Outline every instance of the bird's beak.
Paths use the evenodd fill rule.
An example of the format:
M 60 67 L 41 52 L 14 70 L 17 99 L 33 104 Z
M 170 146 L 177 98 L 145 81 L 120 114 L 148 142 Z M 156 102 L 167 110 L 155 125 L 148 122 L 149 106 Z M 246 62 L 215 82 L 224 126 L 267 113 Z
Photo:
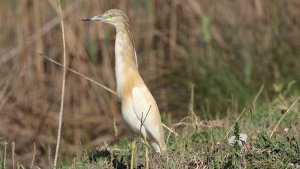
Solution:
M 104 21 L 108 18 L 102 15 L 98 15 L 96 16 L 92 16 L 83 18 L 82 21 Z

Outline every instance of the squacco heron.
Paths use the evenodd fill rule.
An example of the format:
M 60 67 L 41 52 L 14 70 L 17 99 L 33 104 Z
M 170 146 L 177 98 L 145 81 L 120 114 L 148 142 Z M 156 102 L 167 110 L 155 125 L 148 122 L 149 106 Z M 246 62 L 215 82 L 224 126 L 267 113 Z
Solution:
M 84 18 L 83 21 L 99 21 L 111 24 L 116 28 L 115 53 L 115 68 L 117 88 L 117 94 L 121 101 L 122 117 L 123 115 L 124 120 L 134 134 L 142 135 L 146 142 L 149 142 L 151 146 L 157 153 L 162 154 L 166 151 L 166 148 L 160 114 L 156 102 L 140 75 L 138 69 L 137 55 L 134 47 L 134 43 L 130 31 L 129 20 L 125 13 L 116 9 L 112 9 L 107 11 L 102 15 L 93 16 Z

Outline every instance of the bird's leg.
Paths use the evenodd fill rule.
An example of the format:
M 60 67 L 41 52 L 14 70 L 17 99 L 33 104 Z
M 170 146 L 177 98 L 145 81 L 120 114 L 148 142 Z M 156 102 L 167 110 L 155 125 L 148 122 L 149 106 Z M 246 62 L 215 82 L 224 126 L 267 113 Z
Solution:
M 134 161 L 135 157 L 133 156 L 135 156 L 136 148 L 136 140 L 134 139 L 131 146 L 131 158 L 130 165 L 130 169 L 134 169 Z
M 145 146 L 144 144 L 145 149 L 146 163 L 146 169 L 149 169 L 149 157 L 148 154 L 149 154 L 148 150 L 149 152 L 147 140 L 145 138 L 144 140 Z

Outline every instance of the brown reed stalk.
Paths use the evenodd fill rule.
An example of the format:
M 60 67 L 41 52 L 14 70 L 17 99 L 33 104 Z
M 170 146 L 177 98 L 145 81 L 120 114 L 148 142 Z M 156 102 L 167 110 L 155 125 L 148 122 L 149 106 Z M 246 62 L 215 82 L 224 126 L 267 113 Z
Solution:
M 34 164 L 35 160 L 36 152 L 36 145 L 34 141 L 34 148 L 32 160 L 31 164 L 30 169 L 33 169 Z
M 300 100 L 300 95 L 292 104 L 288 109 L 282 116 L 277 123 L 273 129 L 270 135 L 270 139 L 272 137 L 275 132 L 276 132 L 277 128 L 281 122 L 286 116 L 293 106 Z
M 12 144 L 12 161 L 13 169 L 15 169 L 15 142 L 12 142 L 11 146 Z
M 52 162 L 51 157 L 52 151 L 51 147 L 52 146 L 48 145 L 48 152 L 47 156 L 48 158 L 48 162 L 50 166 L 50 168 L 52 168 L 51 164 L 52 166 Z
M 58 155 L 60 142 L 61 134 L 62 123 L 63 113 L 64 98 L 65 90 L 66 72 L 66 45 L 64 29 L 63 14 L 61 8 L 60 0 L 57 1 L 58 5 L 60 18 L 61 24 L 62 33 L 63 49 L 63 66 L 64 64 L 63 72 L 63 76 L 61 97 L 61 101 L 59 117 L 59 124 L 57 138 L 56 149 L 54 161 L 54 168 L 56 168 L 57 164 Z
M 226 134 L 223 139 L 224 141 L 228 136 L 229 134 L 233 129 L 235 125 L 239 120 L 242 116 L 246 110 L 246 108 L 244 108 L 241 113 L 235 121 L 229 130 Z
M 7 152 L 7 148 L 8 142 L 6 141 L 4 141 L 3 145 L 4 143 L 4 153 L 3 164 L 3 168 L 6 168 L 6 164 Z
M 100 83 L 89 77 L 84 75 L 77 71 L 70 68 L 66 67 L 62 64 L 52 59 L 45 55 L 41 54 L 40 55 L 42 56 L 46 59 L 55 64 L 61 67 L 66 69 L 71 72 L 88 81 L 95 84 L 100 87 L 109 92 L 115 95 L 117 95 L 116 92 L 104 85 Z

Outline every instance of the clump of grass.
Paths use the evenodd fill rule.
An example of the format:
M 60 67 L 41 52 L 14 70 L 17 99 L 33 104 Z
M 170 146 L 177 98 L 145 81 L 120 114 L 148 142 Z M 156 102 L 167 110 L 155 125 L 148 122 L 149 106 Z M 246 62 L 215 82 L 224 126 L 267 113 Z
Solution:
M 7 145 L 8 145 L 7 141 L 3 140 L 5 141 L 0 140 L 0 144 L 2 151 L 0 151 L 0 167 L 4 169 L 6 168 L 7 164 L 7 152 L 8 154 L 7 149 Z
M 242 117 L 238 114 L 239 120 L 233 120 L 236 118 L 225 119 L 221 121 L 219 125 L 204 125 L 204 121 L 199 120 L 197 124 L 201 124 L 198 128 L 194 128 L 193 125 L 182 125 L 176 128 L 179 137 L 173 134 L 169 136 L 167 141 L 168 147 L 168 155 L 164 157 L 157 157 L 153 152 L 150 156 L 150 168 L 212 168 L 294 168 L 300 166 L 300 137 L 298 137 L 299 128 L 293 126 L 298 124 L 300 117 L 296 115 L 291 118 L 287 118 L 282 121 L 284 121 L 271 138 L 270 133 L 280 117 L 277 110 L 270 109 L 268 103 L 264 103 L 268 106 L 256 104 L 255 112 L 246 111 Z M 86 160 L 90 156 L 83 156 L 84 159 L 76 159 L 72 166 L 79 163 L 80 168 L 101 166 L 102 167 L 111 167 L 116 168 L 116 161 L 120 162 L 119 165 L 128 166 L 130 158 L 130 143 L 129 139 L 122 139 L 117 143 L 106 148 L 109 153 L 109 158 L 103 156 L 99 156 L 92 160 Z M 231 129 L 232 123 L 234 124 L 233 131 L 230 132 L 235 141 L 231 144 L 224 140 Z M 145 164 L 144 155 L 140 152 L 136 166 L 141 166 Z M 248 140 L 242 139 L 243 132 L 248 135 Z M 273 114 L 270 118 L 269 113 Z M 119 151 L 112 151 L 113 149 Z M 222 128 L 217 126 L 223 126 Z
M 275 138 L 271 138 L 266 132 L 262 132 L 255 141 L 252 145 L 252 147 L 247 154 L 247 161 L 249 161 L 249 166 L 257 168 L 263 168 L 267 167 L 274 168 L 293 168 L 293 166 L 300 166 L 300 161 L 299 150 L 300 146 L 299 142 L 300 140 L 290 133 L 280 135 L 279 133 Z

